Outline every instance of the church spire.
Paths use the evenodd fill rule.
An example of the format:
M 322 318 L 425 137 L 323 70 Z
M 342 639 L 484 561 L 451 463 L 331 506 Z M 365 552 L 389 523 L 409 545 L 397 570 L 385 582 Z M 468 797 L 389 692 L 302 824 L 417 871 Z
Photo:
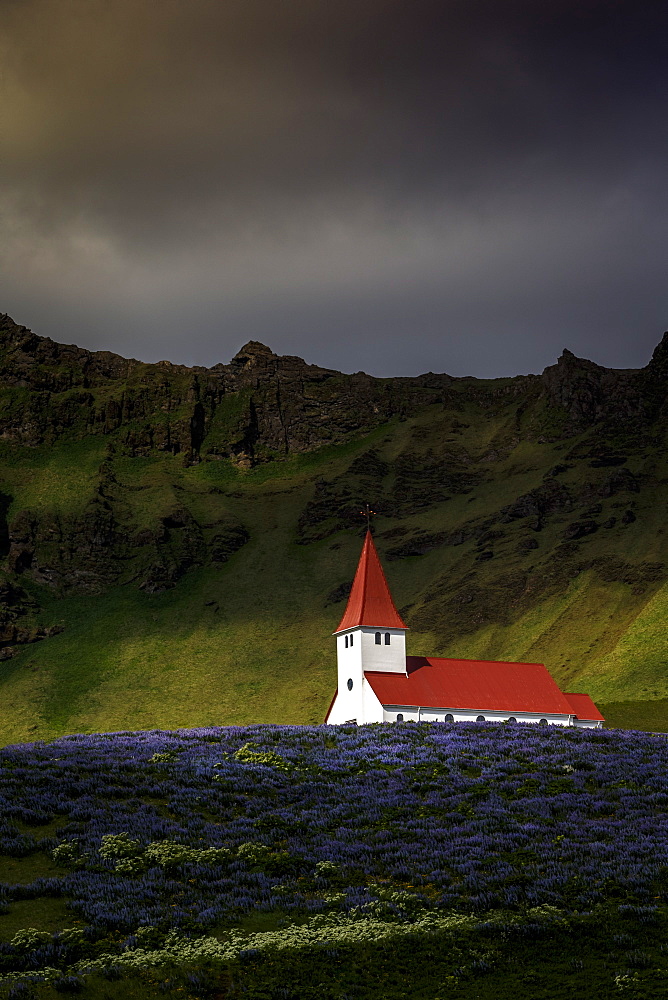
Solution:
M 393 602 L 371 533 L 368 529 L 345 612 L 335 634 L 342 631 L 363 626 L 371 627 L 407 629 Z

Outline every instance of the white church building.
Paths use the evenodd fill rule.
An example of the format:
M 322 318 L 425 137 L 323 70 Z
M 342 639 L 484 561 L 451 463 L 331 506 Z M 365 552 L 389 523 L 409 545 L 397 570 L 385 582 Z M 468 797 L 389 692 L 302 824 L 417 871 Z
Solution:
M 335 633 L 337 646 L 338 685 L 325 719 L 326 724 L 356 724 L 403 721 L 458 722 L 462 721 L 519 722 L 600 728 L 605 721 L 588 694 L 563 693 L 543 664 L 468 660 L 406 655 L 406 627 L 395 607 L 371 534 L 368 530 L 344 615 Z

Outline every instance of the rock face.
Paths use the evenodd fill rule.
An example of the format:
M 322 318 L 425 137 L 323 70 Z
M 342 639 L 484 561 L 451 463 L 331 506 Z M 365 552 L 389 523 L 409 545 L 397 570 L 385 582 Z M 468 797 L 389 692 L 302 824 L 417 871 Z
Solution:
M 668 373 L 668 333 L 665 333 L 646 368 L 641 370 L 616 370 L 606 369 L 590 361 L 578 358 L 568 350 L 564 350 L 556 365 L 546 368 L 541 377 L 544 392 L 552 404 L 560 410 L 565 419 L 562 429 L 562 434 L 576 434 L 602 420 L 612 426 L 622 427 L 631 420 L 646 424 L 666 411 L 665 384 Z

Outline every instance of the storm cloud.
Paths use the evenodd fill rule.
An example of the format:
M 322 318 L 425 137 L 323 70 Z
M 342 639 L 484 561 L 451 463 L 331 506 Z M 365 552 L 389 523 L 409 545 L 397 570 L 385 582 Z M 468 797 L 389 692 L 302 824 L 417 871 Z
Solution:
M 665 4 L 599 0 L 289 0 L 0 0 L 1 163 L 0 308 L 45 336 L 144 358 L 207 365 L 226 360 L 249 338 L 330 367 L 390 376 L 433 370 L 488 376 L 540 370 L 565 347 L 613 367 L 644 365 L 668 320 L 666 211 L 668 15 Z

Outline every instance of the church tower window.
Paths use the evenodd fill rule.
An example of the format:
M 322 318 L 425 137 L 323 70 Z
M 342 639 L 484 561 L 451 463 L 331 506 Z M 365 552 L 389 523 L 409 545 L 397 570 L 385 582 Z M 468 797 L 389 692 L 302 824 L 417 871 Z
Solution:
M 390 644 L 390 633 L 386 632 L 385 635 L 385 644 L 388 645 Z
M 381 644 L 381 633 L 376 631 L 375 636 L 375 644 Z

